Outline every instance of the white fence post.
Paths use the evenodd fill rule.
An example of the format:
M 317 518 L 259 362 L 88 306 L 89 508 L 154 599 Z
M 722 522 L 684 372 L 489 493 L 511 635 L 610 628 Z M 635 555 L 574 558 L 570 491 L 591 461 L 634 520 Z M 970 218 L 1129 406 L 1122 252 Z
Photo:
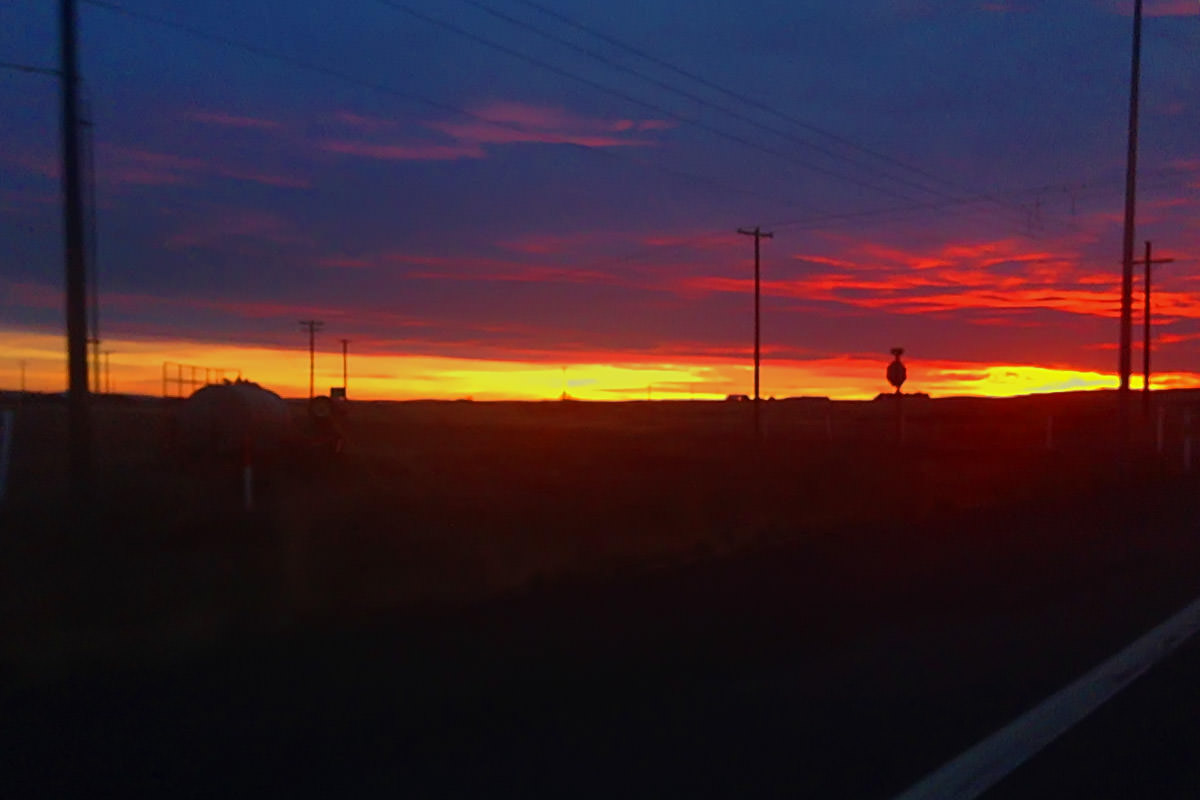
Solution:
M 245 510 L 249 512 L 253 510 L 254 503 L 253 490 L 253 467 L 251 438 L 248 433 L 244 438 L 243 447 L 243 467 L 242 471 L 243 485 L 243 497 Z
M 14 436 L 14 412 L 10 409 L 4 409 L 0 414 L 0 506 L 5 501 L 12 442 Z
M 1192 456 L 1191 409 L 1185 409 L 1183 422 L 1184 426 L 1183 452 L 1184 472 L 1191 472 Z

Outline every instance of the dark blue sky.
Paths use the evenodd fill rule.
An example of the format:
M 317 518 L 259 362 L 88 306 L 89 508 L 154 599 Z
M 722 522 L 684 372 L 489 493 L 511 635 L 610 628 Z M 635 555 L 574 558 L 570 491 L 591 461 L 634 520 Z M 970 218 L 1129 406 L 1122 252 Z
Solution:
M 489 358 L 638 357 L 742 352 L 746 348 L 750 243 L 734 229 L 762 223 L 777 235 L 763 246 L 770 347 L 795 360 L 876 354 L 899 342 L 930 359 L 1113 369 L 1127 105 L 1131 3 L 1103 0 L 1047 2 L 692 2 L 539 0 L 553 15 L 524 0 L 332 2 L 122 0 L 80 7 L 82 67 L 94 122 L 99 266 L 104 336 L 297 347 L 296 318 L 320 316 L 369 351 Z M 1163 274 L 1162 369 L 1200 372 L 1194 346 L 1200 306 L 1191 300 L 1200 245 L 1200 8 L 1194 2 L 1148 1 L 1144 48 L 1141 217 L 1137 235 L 1185 260 Z M 56 88 L 53 79 L 4 69 L 0 81 L 0 312 L 7 331 L 61 331 Z M 13 0 L 0 11 L 0 61 L 53 67 L 58 56 L 53 3 Z

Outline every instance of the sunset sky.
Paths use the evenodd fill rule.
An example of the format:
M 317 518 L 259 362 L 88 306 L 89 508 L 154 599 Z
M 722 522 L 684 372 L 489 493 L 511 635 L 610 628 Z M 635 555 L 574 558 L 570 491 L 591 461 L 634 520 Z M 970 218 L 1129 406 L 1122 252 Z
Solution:
M 307 318 L 326 322 L 317 339 L 317 390 L 341 384 L 341 338 L 350 339 L 350 396 L 380 398 L 625 398 L 709 397 L 752 392 L 753 242 L 736 229 L 760 225 L 775 236 L 763 242 L 763 395 L 872 396 L 884 390 L 889 348 L 905 346 L 912 392 L 998 395 L 1115 385 L 1132 1 L 1116 0 L 851 0 L 844 2 L 581 0 L 205 0 L 94 0 L 80 5 L 81 68 L 93 131 L 100 326 L 115 391 L 159 394 L 165 361 L 235 370 L 287 396 L 308 390 Z M 58 59 L 55 2 L 8 0 L 0 11 L 0 150 L 0 388 L 17 388 L 23 361 L 28 388 L 57 391 L 66 387 L 57 82 L 11 65 L 54 68 Z M 1157 268 L 1155 369 L 1161 386 L 1200 385 L 1200 8 L 1195 0 L 1146 0 L 1137 253 L 1146 239 L 1177 263 Z

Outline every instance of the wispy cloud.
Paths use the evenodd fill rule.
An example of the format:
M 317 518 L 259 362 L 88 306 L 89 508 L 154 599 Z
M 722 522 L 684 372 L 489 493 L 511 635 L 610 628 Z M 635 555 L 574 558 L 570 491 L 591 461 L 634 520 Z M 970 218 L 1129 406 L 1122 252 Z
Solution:
M 463 121 L 431 122 L 426 125 L 460 140 L 486 144 L 542 143 L 563 143 L 594 147 L 650 146 L 653 140 L 630 137 L 624 134 L 666 129 L 668 123 L 658 120 L 637 121 L 631 120 L 608 120 L 580 115 L 563 109 L 508 101 L 495 101 L 472 110 L 476 118 Z
M 450 161 L 464 159 L 479 159 L 485 156 L 483 149 L 477 145 L 469 144 L 440 145 L 436 144 L 375 144 L 342 140 L 327 140 L 320 143 L 321 149 L 335 153 L 384 160 L 407 161 Z
M 1153 17 L 1188 16 L 1196 17 L 1200 16 L 1200 5 L 1194 0 L 1146 0 L 1143 9 L 1144 16 Z M 1117 12 L 1126 16 L 1132 16 L 1134 5 L 1133 0 L 1107 0 L 1108 7 Z
M 228 164 L 219 161 L 114 145 L 106 145 L 101 148 L 96 169 L 101 176 L 120 184 L 157 185 L 183 183 L 195 183 L 217 177 L 283 188 L 307 188 L 310 184 L 306 178 L 270 172 L 254 168 Z
M 276 121 L 261 118 L 235 115 L 220 111 L 198 110 L 182 112 L 181 117 L 188 120 L 216 126 L 245 129 L 273 130 L 282 128 L 282 124 Z
M 222 211 L 204 220 L 190 220 L 187 227 L 167 237 L 164 243 L 169 248 L 183 249 L 208 246 L 236 239 L 247 239 L 263 241 L 278 245 L 301 244 L 310 241 L 292 222 L 273 212 L 248 209 L 233 209 Z
M 216 160 L 193 157 L 129 146 L 102 143 L 97 146 L 96 163 L 96 177 L 99 184 L 109 191 L 123 188 L 177 185 L 195 185 L 214 178 L 228 179 L 284 188 L 307 188 L 311 182 L 306 178 L 235 165 Z M 58 158 L 38 153 L 15 153 L 7 156 L 4 160 L 27 171 L 52 180 L 58 180 L 61 173 Z
M 978 242 L 955 242 L 922 251 L 871 242 L 847 242 L 834 255 L 799 254 L 793 257 L 813 267 L 794 278 L 766 280 L 761 287 L 766 295 L 901 314 L 947 313 L 970 310 L 1014 312 L 1026 310 L 1046 310 L 1101 317 L 1115 317 L 1119 311 L 1115 276 L 1082 269 L 1083 256 L 1070 250 L 1026 249 L 1018 240 L 1002 240 Z M 753 281 L 745 276 L 710 275 L 681 278 L 675 285 L 680 293 L 715 292 L 746 293 L 752 291 Z M 1185 293 L 1164 291 L 1157 297 L 1161 313 L 1184 317 L 1200 317 L 1200 301 Z M 987 324 L 1002 324 L 1003 316 L 989 315 Z M 1014 318 L 1009 324 L 1022 324 Z
M 412 161 L 443 161 L 484 158 L 488 146 L 527 144 L 563 144 L 599 148 L 653 146 L 657 141 L 646 135 L 671 128 L 672 124 L 664 120 L 606 119 L 581 115 L 564 109 L 509 101 L 494 101 L 471 109 L 471 117 L 458 119 L 430 120 L 420 124 L 424 131 L 416 131 L 395 121 L 343 111 L 334 115 L 334 121 L 367 140 L 358 141 L 345 136 L 323 139 L 318 146 L 325 151 L 383 160 Z M 424 136 L 432 131 L 450 141 L 427 141 Z
M 736 233 L 731 230 L 729 233 L 715 233 L 708 231 L 679 234 L 662 234 L 645 237 L 642 242 L 645 246 L 653 248 L 679 248 L 704 252 L 732 250 L 743 245 Z

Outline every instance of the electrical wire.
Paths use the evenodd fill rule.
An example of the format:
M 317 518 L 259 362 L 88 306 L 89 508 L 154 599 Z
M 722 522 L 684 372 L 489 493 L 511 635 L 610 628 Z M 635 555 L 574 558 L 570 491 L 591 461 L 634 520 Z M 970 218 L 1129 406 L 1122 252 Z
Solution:
M 924 169 L 877 150 L 865 146 L 846 137 L 781 111 L 761 101 L 717 83 L 604 32 L 600 31 L 533 0 L 517 0 L 515 1 L 553 18 L 575 29 L 586 33 L 622 50 L 675 73 L 719 93 L 772 115 L 779 119 L 838 143 L 853 150 L 934 181 L 956 191 L 968 191 L 955 183 Z M 1002 202 L 988 195 L 982 195 L 990 201 L 997 203 Z
M 135 10 L 104 0 L 80 0 L 81 3 L 190 35 L 196 38 L 314 73 L 346 84 L 417 103 L 442 112 L 458 115 L 523 134 L 528 131 L 513 123 L 488 117 L 449 103 L 375 81 L 362 79 L 349 73 L 310 61 L 276 52 L 258 45 L 234 39 L 164 17 Z M 780 202 L 780 198 L 764 194 L 758 191 L 732 185 L 712 177 L 664 166 L 654 161 L 636 158 L 627 153 L 579 144 L 568 137 L 545 134 L 553 142 L 605 158 L 631 161 L 639 166 L 649 167 L 670 175 L 702 184 L 722 192 L 756 197 L 774 203 Z M 784 200 L 784 205 L 803 208 L 812 206 L 792 200 Z
M 604 55 L 537 26 L 498 10 L 478 0 L 459 0 L 464 3 L 512 25 L 527 30 L 626 74 L 632 75 L 657 87 L 695 103 L 727 115 L 739 121 L 766 131 L 800 146 L 814 151 L 834 160 L 840 160 L 857 167 L 865 166 L 862 162 L 794 135 L 790 132 L 768 125 L 728 107 L 711 101 L 695 93 L 666 82 L 633 68 L 615 61 Z M 907 187 L 948 199 L 952 196 L 912 180 L 887 173 L 881 173 L 887 178 Z M 844 180 L 857 183 L 857 179 L 837 172 Z

